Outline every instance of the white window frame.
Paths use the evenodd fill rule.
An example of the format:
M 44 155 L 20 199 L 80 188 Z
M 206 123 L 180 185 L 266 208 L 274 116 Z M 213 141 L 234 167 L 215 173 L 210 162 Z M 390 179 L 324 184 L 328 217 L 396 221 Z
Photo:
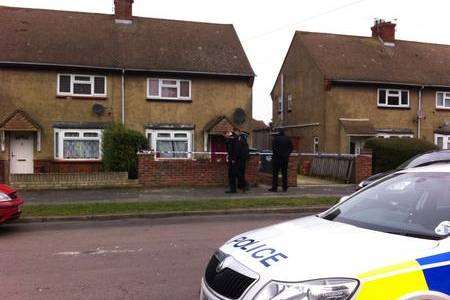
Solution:
M 159 78 L 147 78 L 147 99 L 153 99 L 174 100 L 183 100 L 188 101 L 192 99 L 192 82 L 191 80 L 181 79 Z M 177 88 L 177 97 L 163 97 L 162 94 L 162 88 L 165 87 Z M 152 80 L 158 80 L 159 91 L 158 92 L 159 96 L 151 95 L 150 94 L 150 81 Z M 181 82 L 188 82 L 189 84 L 189 96 L 187 97 L 183 97 L 180 95 L 181 91 Z M 163 84 L 163 81 L 176 81 L 176 85 L 171 85 Z
M 446 100 L 449 100 L 450 102 L 450 92 L 449 92 L 440 91 L 436 92 L 436 108 L 441 109 L 445 109 L 450 110 L 450 106 L 445 106 Z M 438 103 L 438 99 L 440 94 L 444 95 L 443 96 L 443 105 L 439 105 Z
M 292 94 L 289 94 L 287 98 L 287 103 L 288 109 L 287 107 L 288 112 L 292 112 L 293 104 L 293 99 Z
M 107 97 L 107 77 L 105 76 L 97 75 L 75 74 L 61 73 L 57 75 L 57 95 L 60 96 L 65 96 L 86 97 Z M 77 94 L 73 92 L 74 90 L 74 84 L 77 84 L 75 83 L 84 84 L 91 84 L 91 93 L 89 94 Z M 60 77 L 62 76 L 70 76 L 70 92 L 61 92 L 60 89 Z M 104 93 L 99 94 L 95 92 L 95 78 L 103 78 L 105 82 L 105 88 Z M 83 77 L 89 77 L 91 81 L 76 81 L 74 78 L 78 76 Z
M 55 160 L 62 161 L 102 161 L 102 150 L 103 130 L 99 129 L 54 129 L 54 156 Z M 76 159 L 72 158 L 68 159 L 69 158 L 64 158 L 64 140 L 92 140 L 99 141 L 99 158 L 82 158 Z M 80 135 L 77 137 L 65 137 L 65 133 L 72 133 L 77 133 Z M 84 133 L 95 133 L 99 135 L 96 137 L 84 137 Z M 55 138 L 58 134 L 58 139 Z M 58 145 L 55 144 L 58 143 Z
M 148 138 L 150 134 L 151 139 L 149 143 L 151 150 L 156 152 L 156 146 L 158 140 L 173 141 L 188 141 L 188 152 L 186 157 L 157 157 L 157 160 L 184 160 L 192 158 L 193 140 L 193 130 L 179 130 L 173 129 L 175 130 L 159 129 L 149 129 L 145 131 Z M 186 134 L 188 138 L 176 138 L 174 134 Z M 170 137 L 166 138 L 162 138 L 158 137 L 158 134 L 170 134 Z
M 376 135 L 378 136 L 376 137 L 381 138 L 387 139 L 392 138 L 414 138 L 414 135 L 412 134 L 392 134 L 384 133 L 380 133 Z
M 378 107 L 401 108 L 410 108 L 410 94 L 409 90 L 395 89 L 378 88 L 377 99 L 377 103 Z M 391 97 L 398 97 L 399 103 L 399 105 L 392 105 L 388 104 L 388 98 Z M 386 91 L 386 103 L 380 103 L 380 92 L 382 91 Z M 406 104 L 402 104 L 402 92 L 407 92 L 408 103 Z
M 440 134 L 435 134 L 435 145 L 438 145 L 438 143 L 437 141 L 439 137 L 442 137 L 443 139 L 443 150 L 450 150 L 450 148 L 448 146 L 450 142 L 450 135 Z

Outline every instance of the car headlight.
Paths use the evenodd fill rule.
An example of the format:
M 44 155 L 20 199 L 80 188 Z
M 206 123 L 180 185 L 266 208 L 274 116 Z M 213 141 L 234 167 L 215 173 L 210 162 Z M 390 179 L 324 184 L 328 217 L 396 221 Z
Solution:
M 1 192 L 0 192 L 0 202 L 4 202 L 13 200 L 6 194 Z
M 288 283 L 272 281 L 263 288 L 253 300 L 346 300 L 351 297 L 359 286 L 359 282 L 354 279 L 331 278 L 295 283 Z

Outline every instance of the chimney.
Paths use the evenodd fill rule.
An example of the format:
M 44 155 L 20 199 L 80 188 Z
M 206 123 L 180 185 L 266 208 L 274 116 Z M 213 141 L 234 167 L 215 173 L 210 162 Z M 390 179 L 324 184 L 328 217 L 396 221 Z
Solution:
M 132 8 L 134 0 L 114 0 L 115 12 L 116 23 L 132 23 Z
M 372 37 L 376 37 L 381 39 L 385 44 L 392 44 L 392 46 L 395 42 L 395 32 L 396 24 L 389 21 L 390 22 L 380 19 L 379 19 L 375 21 L 375 25 L 371 28 L 372 32 Z

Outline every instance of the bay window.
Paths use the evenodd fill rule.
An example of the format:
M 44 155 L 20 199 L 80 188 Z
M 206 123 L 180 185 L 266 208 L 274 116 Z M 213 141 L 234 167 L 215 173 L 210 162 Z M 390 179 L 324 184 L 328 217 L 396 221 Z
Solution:
M 191 100 L 191 81 L 187 80 L 169 79 L 149 78 L 147 85 L 147 99 L 157 99 L 180 100 Z
M 106 97 L 107 93 L 106 80 L 106 76 L 86 75 L 64 74 L 58 74 L 57 83 L 57 95 L 62 96 L 76 96 L 99 97 Z
M 408 90 L 386 89 L 378 89 L 378 106 L 381 107 L 405 108 L 409 108 L 410 105 L 409 100 L 409 92 Z
M 442 150 L 450 150 L 450 135 L 439 134 L 435 134 L 435 144 Z
M 159 158 L 168 159 L 173 159 L 177 158 L 186 159 L 191 157 L 192 147 L 192 131 L 174 130 L 147 130 L 147 134 L 149 141 L 152 150 L 156 152 Z
M 98 129 L 55 129 L 54 135 L 55 145 L 55 159 L 60 160 L 67 160 L 71 161 L 84 160 L 91 160 L 96 161 L 101 160 L 102 156 L 101 147 L 102 135 L 102 131 Z
M 450 92 L 437 92 L 436 95 L 436 108 L 443 109 L 450 109 Z

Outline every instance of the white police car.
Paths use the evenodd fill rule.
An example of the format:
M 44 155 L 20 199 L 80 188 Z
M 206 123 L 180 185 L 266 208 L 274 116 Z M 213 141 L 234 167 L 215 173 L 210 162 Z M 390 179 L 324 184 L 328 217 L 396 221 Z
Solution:
M 299 219 L 242 234 L 230 240 L 215 253 L 208 265 L 202 283 L 200 300 L 227 299 L 276 300 L 342 300 L 346 299 L 397 300 L 450 299 L 450 164 L 439 164 L 430 166 L 404 170 L 391 175 L 368 187 L 359 191 L 329 210 L 319 215 Z

